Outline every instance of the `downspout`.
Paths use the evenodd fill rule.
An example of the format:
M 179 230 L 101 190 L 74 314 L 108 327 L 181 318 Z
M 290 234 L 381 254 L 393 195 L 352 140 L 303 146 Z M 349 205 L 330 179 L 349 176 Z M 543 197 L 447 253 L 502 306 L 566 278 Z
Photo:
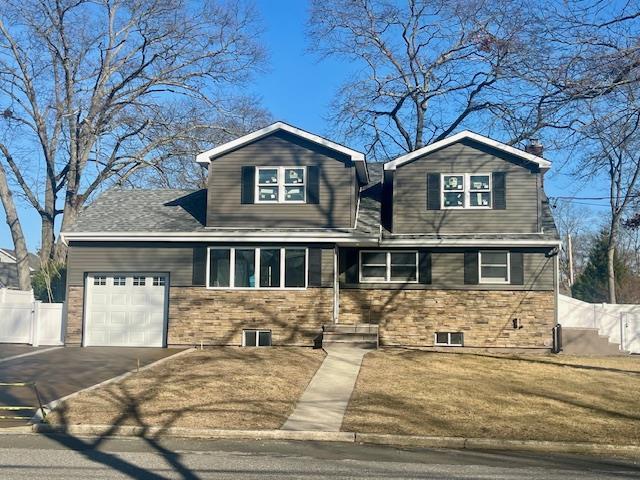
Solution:
M 333 290 L 334 295 L 333 308 L 333 320 L 334 324 L 337 324 L 339 320 L 339 281 L 338 258 L 338 244 L 334 245 L 333 260 L 334 281 Z

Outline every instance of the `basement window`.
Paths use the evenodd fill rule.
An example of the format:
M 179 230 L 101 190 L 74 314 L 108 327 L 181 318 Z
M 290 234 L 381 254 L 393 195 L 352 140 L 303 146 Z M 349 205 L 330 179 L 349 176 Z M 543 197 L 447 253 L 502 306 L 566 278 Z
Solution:
M 243 330 L 243 346 L 248 347 L 266 347 L 272 345 L 272 335 L 270 330 Z
M 463 332 L 435 332 L 435 346 L 463 346 Z

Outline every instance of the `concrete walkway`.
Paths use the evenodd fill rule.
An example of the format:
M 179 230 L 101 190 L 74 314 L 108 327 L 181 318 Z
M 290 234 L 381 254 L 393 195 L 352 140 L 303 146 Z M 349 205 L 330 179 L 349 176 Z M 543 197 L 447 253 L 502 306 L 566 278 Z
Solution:
M 363 356 L 371 350 L 349 346 L 333 346 L 325 348 L 327 356 L 299 400 L 293 412 L 283 426 L 282 430 L 309 431 L 323 431 L 336 432 L 340 430 L 345 412 L 349 402 L 360 368 Z

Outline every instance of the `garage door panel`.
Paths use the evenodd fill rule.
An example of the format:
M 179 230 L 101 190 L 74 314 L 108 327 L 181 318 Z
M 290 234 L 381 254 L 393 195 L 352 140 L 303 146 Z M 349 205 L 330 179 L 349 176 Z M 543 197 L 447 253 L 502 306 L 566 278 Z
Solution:
M 161 276 L 163 285 L 153 285 L 152 277 L 146 278 L 146 285 L 140 285 L 139 279 L 134 286 L 134 276 L 145 277 L 139 274 L 123 274 L 118 273 L 108 276 L 105 285 L 95 285 L 91 276 L 87 277 L 87 288 L 90 293 L 87 308 L 85 345 L 104 346 L 163 346 L 166 312 L 166 277 Z M 114 277 L 122 277 L 115 280 Z

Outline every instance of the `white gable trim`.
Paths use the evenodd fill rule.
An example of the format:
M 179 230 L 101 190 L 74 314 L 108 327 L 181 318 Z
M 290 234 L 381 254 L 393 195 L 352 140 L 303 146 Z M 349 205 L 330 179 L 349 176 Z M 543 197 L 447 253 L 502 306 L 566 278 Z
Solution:
M 274 132 L 282 130 L 349 156 L 352 161 L 356 162 L 358 173 L 362 176 L 361 183 L 368 183 L 368 172 L 364 153 L 349 148 L 331 141 L 327 139 L 279 121 L 261 129 L 201 153 L 196 156 L 196 162 L 201 163 L 208 163 L 214 158 L 235 149 L 266 136 Z
M 384 165 L 384 170 L 395 170 L 396 168 L 417 158 L 465 139 L 470 139 L 482 144 L 492 147 L 536 164 L 541 168 L 551 168 L 551 162 L 540 157 L 503 143 L 473 132 L 466 130 L 397 158 L 389 162 Z

